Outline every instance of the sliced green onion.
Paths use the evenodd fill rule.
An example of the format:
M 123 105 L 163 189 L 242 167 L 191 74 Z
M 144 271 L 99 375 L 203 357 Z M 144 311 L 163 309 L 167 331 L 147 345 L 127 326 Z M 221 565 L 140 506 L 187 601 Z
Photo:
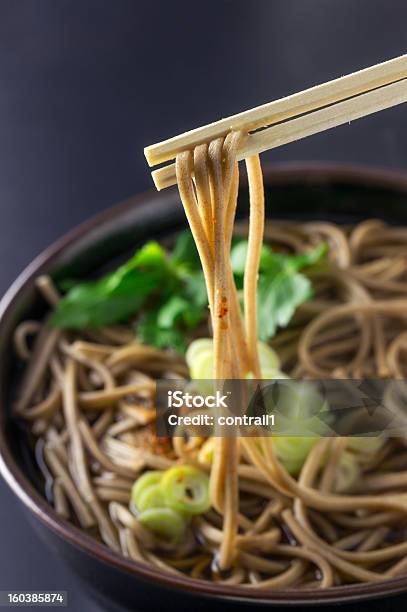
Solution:
M 261 368 L 262 379 L 265 380 L 274 380 L 285 379 L 289 379 L 289 376 L 280 370 L 276 369 L 266 368 Z
M 290 474 L 294 476 L 298 475 L 310 451 L 320 438 L 316 437 L 287 436 L 273 436 L 273 444 L 278 458 Z
M 164 472 L 158 471 L 147 471 L 138 478 L 135 482 L 132 488 L 131 496 L 131 500 L 135 507 L 139 509 L 140 498 L 146 490 L 152 486 L 160 483 Z
M 213 351 L 213 340 L 209 338 L 199 338 L 199 339 L 192 341 L 188 347 L 185 356 L 186 362 L 190 369 L 192 368 L 195 360 L 203 351 L 209 350 Z
M 263 370 L 279 370 L 280 364 L 280 360 L 275 350 L 271 348 L 268 344 L 258 341 L 257 345 L 260 365 L 260 368 L 263 375 Z
M 190 374 L 192 379 L 211 380 L 213 379 L 213 349 L 206 349 L 196 354 L 194 360 L 189 367 L 190 367 Z
M 295 477 L 299 475 L 300 472 L 304 462 L 303 460 L 296 460 L 286 459 L 282 462 L 285 468 L 290 475 Z
M 157 483 L 149 486 L 142 490 L 139 494 L 137 499 L 137 503 L 135 503 L 136 508 L 140 513 L 151 508 L 161 508 L 165 507 L 165 503 L 164 496 L 162 490 L 161 484 Z
M 186 523 L 183 517 L 177 512 L 170 508 L 150 508 L 139 514 L 138 519 L 140 524 L 152 531 L 156 535 L 174 544 L 179 543 L 184 537 L 186 527 Z
M 192 466 L 184 465 L 171 468 L 165 472 L 161 484 L 166 505 L 176 511 L 196 515 L 206 512 L 210 508 L 209 491 L 209 478 L 204 472 Z
M 369 437 L 365 436 L 351 436 L 347 438 L 347 448 L 361 454 L 373 454 L 379 451 L 382 447 L 385 441 L 385 438 L 381 436 L 373 436 Z
M 185 358 L 190 370 L 191 379 L 203 379 L 209 380 L 213 378 L 213 340 L 209 338 L 200 338 L 192 342 L 187 349 Z M 280 365 L 280 361 L 276 352 L 266 343 L 259 341 L 257 345 L 258 346 L 259 360 L 263 378 L 286 378 L 288 377 L 279 370 Z M 270 377 L 269 372 L 277 374 Z
M 297 424 L 294 427 L 298 427 L 298 421 L 306 421 L 311 418 L 320 414 L 328 409 L 328 405 L 313 383 L 310 381 L 292 381 L 281 385 L 279 389 L 278 406 L 280 413 Z

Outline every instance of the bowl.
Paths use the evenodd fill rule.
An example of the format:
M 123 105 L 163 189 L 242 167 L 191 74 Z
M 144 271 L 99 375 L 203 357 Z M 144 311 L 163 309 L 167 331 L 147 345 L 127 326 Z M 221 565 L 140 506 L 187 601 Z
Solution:
M 176 189 L 172 188 L 160 193 L 150 192 L 130 199 L 97 216 L 66 235 L 46 250 L 29 265 L 10 288 L 0 305 L 0 469 L 3 476 L 22 504 L 34 527 L 53 552 L 64 559 L 105 609 L 123 610 L 136 609 L 161 610 L 164 605 L 177 611 L 190 609 L 243 610 L 248 606 L 271 607 L 347 603 L 399 594 L 407 591 L 407 576 L 381 582 L 310 591 L 297 589 L 270 591 L 257 591 L 174 576 L 115 554 L 57 515 L 43 497 L 33 458 L 27 448 L 23 433 L 11 415 L 11 406 L 20 372 L 11 347 L 12 332 L 22 318 L 40 318 L 44 313 L 45 306 L 34 290 L 34 280 L 39 274 L 48 273 L 58 280 L 66 277 L 83 278 L 97 274 L 127 255 L 138 245 L 149 239 L 164 239 L 187 225 Z M 281 218 L 322 219 L 345 223 L 358 221 L 368 217 L 382 218 L 390 222 L 407 224 L 407 174 L 382 170 L 315 163 L 275 165 L 265 169 L 266 203 L 267 215 Z M 244 184 L 239 205 L 239 214 L 246 215 L 247 209 Z

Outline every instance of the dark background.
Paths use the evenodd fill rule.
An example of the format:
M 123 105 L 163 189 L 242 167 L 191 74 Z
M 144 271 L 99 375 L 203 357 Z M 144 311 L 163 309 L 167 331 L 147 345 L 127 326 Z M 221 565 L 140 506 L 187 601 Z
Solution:
M 401 0 L 163 0 L 0 0 L 0 292 L 4 292 L 9 284 L 31 259 L 62 233 L 89 216 L 134 193 L 151 188 L 150 175 L 143 156 L 143 147 L 191 128 L 406 52 L 407 2 Z M 333 160 L 399 168 L 407 168 L 407 139 L 405 133 L 407 107 L 402 106 L 276 150 L 264 157 L 273 160 Z M 58 558 L 52 558 L 28 525 L 6 484 L 0 481 L 0 589 L 69 590 L 70 610 L 92 612 L 100 609 L 90 603 Z M 366 609 L 401 609 L 407 601 L 398 599 L 384 605 L 366 604 Z

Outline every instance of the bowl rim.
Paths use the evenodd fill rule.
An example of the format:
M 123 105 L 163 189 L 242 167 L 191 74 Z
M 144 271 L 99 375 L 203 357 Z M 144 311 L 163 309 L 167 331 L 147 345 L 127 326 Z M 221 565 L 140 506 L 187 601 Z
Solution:
M 58 515 L 34 487 L 16 461 L 8 444 L 5 428 L 6 421 L 5 412 L 0 409 L 0 473 L 14 493 L 31 513 L 49 529 L 76 548 L 96 558 L 104 564 L 133 575 L 147 582 L 156 584 L 171 590 L 182 591 L 209 599 L 217 599 L 267 605 L 303 605 L 335 603 L 349 603 L 362 600 L 399 594 L 407 591 L 407 575 L 377 582 L 341 586 L 307 591 L 303 589 L 253 590 L 246 587 L 222 585 L 175 575 L 136 561 L 132 561 L 110 550 Z M 302 182 L 313 184 L 343 181 L 349 184 L 369 186 L 376 188 L 387 188 L 407 194 L 407 173 L 397 170 L 391 170 L 359 165 L 318 162 L 290 162 L 280 164 L 266 165 L 264 170 L 265 182 L 276 184 L 292 184 Z M 6 319 L 16 306 L 23 291 L 42 270 L 49 265 L 67 248 L 88 232 L 123 214 L 146 201 L 155 202 L 163 198 L 152 189 L 125 200 L 92 217 L 71 230 L 42 251 L 20 274 L 10 287 L 0 302 L 0 335 L 4 330 Z

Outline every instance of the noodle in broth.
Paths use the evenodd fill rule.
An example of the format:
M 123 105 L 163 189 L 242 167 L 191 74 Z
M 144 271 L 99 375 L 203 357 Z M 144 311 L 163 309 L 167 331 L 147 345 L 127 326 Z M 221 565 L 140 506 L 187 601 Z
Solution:
M 111 326 L 98 330 L 60 331 L 45 322 L 23 321 L 15 332 L 15 345 L 18 356 L 26 365 L 15 412 L 29 424 L 57 513 L 124 556 L 170 572 L 252 588 L 323 588 L 355 582 L 369 582 L 397 576 L 407 571 L 407 449 L 403 439 L 388 439 L 373 453 L 360 452 L 360 474 L 350 491 L 338 488 L 338 467 L 350 444 L 346 438 L 323 438 L 310 450 L 297 478 L 293 477 L 279 459 L 271 437 L 157 438 L 153 431 L 155 380 L 190 377 L 183 356 L 137 343 L 131 326 Z M 201 260 L 206 283 L 214 343 L 214 380 L 243 379 L 250 373 L 261 379 L 257 340 L 256 287 L 264 231 L 266 242 L 291 253 L 303 253 L 323 241 L 330 243 L 330 263 L 313 273 L 314 298 L 299 307 L 287 328 L 279 331 L 272 341 L 284 369 L 293 378 L 331 378 L 406 377 L 407 329 L 407 228 L 393 227 L 372 219 L 353 227 L 342 227 L 326 222 L 275 222 L 264 230 L 264 192 L 259 157 L 246 160 L 250 198 L 249 223 L 234 223 L 239 179 L 236 151 L 245 135 L 234 133 L 178 155 L 176 162 L 178 188 Z M 132 484 L 144 470 L 164 470 L 184 462 L 210 474 L 210 510 L 192 520 L 182 543 L 175 546 L 158 540 L 129 509 Z M 243 318 L 230 262 L 232 235 L 248 235 L 248 250 L 244 280 L 244 311 Z M 53 309 L 60 298 L 50 278 L 41 277 L 36 284 Z M 209 442 L 213 448 L 213 463 L 202 461 L 202 451 Z

